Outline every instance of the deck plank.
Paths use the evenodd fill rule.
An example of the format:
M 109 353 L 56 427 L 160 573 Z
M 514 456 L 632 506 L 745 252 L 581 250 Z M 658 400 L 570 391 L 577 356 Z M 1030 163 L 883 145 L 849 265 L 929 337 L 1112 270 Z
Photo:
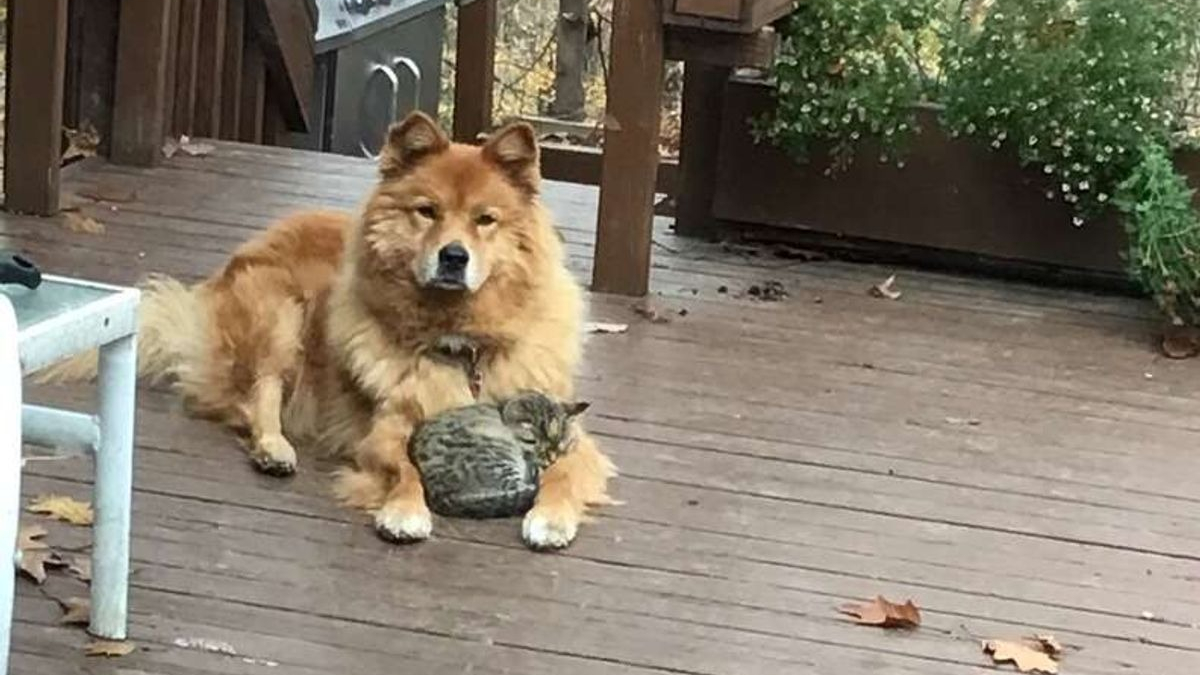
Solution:
M 625 505 L 603 510 L 567 553 L 535 556 L 521 548 L 516 523 L 437 520 L 433 542 L 400 550 L 376 541 L 363 516 L 340 508 L 328 497 L 329 461 L 303 456 L 300 476 L 281 482 L 254 474 L 230 437 L 210 423 L 185 418 L 168 391 L 145 387 L 140 391 L 131 634 L 147 650 L 112 662 L 86 660 L 82 632 L 58 626 L 55 598 L 84 594 L 83 586 L 56 574 L 43 590 L 21 583 L 13 671 L 43 675 L 90 673 L 152 674 L 391 672 L 401 663 L 413 672 L 751 675 L 776 672 L 993 673 L 976 640 L 1049 631 L 1081 649 L 1066 656 L 1064 673 L 1191 673 L 1200 657 L 1200 465 L 1196 365 L 1155 356 L 1153 310 L 1140 299 L 909 270 L 899 272 L 905 296 L 897 303 L 870 298 L 865 289 L 894 271 L 876 266 L 793 260 L 675 238 L 660 219 L 655 228 L 654 302 L 674 317 L 667 325 L 640 320 L 623 297 L 592 295 L 594 318 L 631 323 L 629 333 L 588 337 L 580 392 L 595 403 L 589 425 L 623 470 L 613 489 Z M 0 214 L 0 246 L 23 249 L 49 270 L 126 284 L 154 271 L 197 280 L 272 219 L 303 207 L 357 208 L 376 173 L 364 160 L 220 142 L 209 158 L 176 157 L 151 170 L 84 161 L 64 171 L 64 201 L 106 225 L 102 235 L 77 233 L 56 221 Z M 590 277 L 596 193 L 590 188 L 549 183 L 543 192 L 563 231 L 570 266 L 582 281 Z M 925 610 L 925 627 L 912 635 L 894 635 L 852 626 L 833 611 L 840 602 L 877 594 L 915 598 Z M 88 494 L 86 461 L 31 461 L 23 491 Z M 28 397 L 86 409 L 93 388 L 29 386 Z M 783 282 L 792 296 L 780 303 L 755 302 L 741 294 L 766 279 Z M 175 641 L 195 638 L 229 643 L 238 657 L 181 648 Z M 59 546 L 86 546 L 86 532 L 52 523 L 50 538 Z M 81 193 L 132 191 L 134 200 L 93 202 Z

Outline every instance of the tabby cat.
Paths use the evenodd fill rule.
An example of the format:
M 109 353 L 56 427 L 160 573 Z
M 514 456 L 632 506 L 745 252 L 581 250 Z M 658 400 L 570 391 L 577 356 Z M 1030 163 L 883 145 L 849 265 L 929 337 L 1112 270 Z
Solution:
M 572 420 L 589 407 L 587 402 L 563 403 L 537 392 L 523 392 L 511 398 L 495 403 L 480 403 L 446 411 L 421 424 L 413 435 L 409 447 L 410 456 L 421 475 L 427 502 L 432 511 L 444 517 L 493 518 L 521 515 L 532 507 L 537 491 L 540 472 L 570 450 L 574 440 Z

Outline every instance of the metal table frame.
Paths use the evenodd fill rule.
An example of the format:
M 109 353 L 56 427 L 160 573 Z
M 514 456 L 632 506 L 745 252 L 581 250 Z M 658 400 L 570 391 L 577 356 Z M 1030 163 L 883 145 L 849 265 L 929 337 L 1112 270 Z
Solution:
M 93 453 L 95 466 L 91 604 L 89 633 L 115 641 L 126 637 L 136 379 L 136 337 L 139 290 L 47 275 L 38 291 L 19 289 L 0 291 L 0 550 L 16 550 L 20 505 L 21 441 L 54 449 L 57 453 L 76 454 L 82 451 Z M 41 369 L 61 359 L 99 348 L 98 382 L 99 394 L 98 414 L 93 415 L 21 403 L 21 376 Z M 66 284 L 86 292 L 99 292 L 95 299 L 25 326 L 18 326 L 10 297 L 28 304 L 48 284 Z M 0 574 L 0 674 L 6 673 L 13 597 L 13 574 Z

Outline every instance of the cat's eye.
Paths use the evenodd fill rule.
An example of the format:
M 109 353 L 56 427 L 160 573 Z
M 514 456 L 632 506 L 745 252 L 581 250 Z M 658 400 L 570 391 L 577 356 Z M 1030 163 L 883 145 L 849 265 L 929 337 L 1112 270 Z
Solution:
M 482 213 L 475 217 L 475 223 L 477 226 L 484 227 L 490 226 L 496 224 L 497 219 L 493 214 L 487 213 Z
M 415 211 L 422 217 L 431 220 L 435 220 L 438 214 L 436 206 L 429 204 L 423 204 L 416 207 Z

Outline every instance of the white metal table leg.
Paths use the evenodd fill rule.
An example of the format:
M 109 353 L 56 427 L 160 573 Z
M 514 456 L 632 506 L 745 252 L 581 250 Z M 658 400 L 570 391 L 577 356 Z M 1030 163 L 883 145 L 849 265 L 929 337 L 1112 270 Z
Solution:
M 21 465 L 21 374 L 18 355 L 17 325 L 14 311 L 8 299 L 0 294 L 0 675 L 8 672 L 8 664 L 14 597 L 15 571 L 9 562 L 15 559 L 19 521 Z
M 95 460 L 96 477 L 94 491 L 95 511 L 92 594 L 89 632 L 100 637 L 118 640 L 126 638 L 130 531 L 136 384 L 136 336 L 129 336 L 103 346 L 100 351 L 99 376 L 99 407 L 100 441 Z

